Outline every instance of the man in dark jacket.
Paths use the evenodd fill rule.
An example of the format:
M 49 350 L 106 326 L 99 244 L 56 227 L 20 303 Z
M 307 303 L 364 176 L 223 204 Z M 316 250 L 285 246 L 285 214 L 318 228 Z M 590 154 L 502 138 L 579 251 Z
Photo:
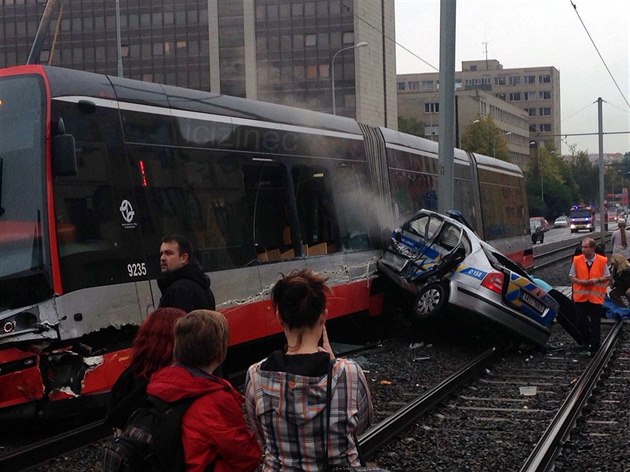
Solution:
M 215 299 L 210 287 L 210 280 L 199 265 L 192 259 L 192 245 L 187 239 L 179 235 L 168 235 L 163 238 L 160 250 L 160 269 L 163 276 L 157 281 L 162 294 L 159 304 L 159 308 L 168 307 L 178 308 L 188 312 L 197 309 L 204 309 L 215 310 Z

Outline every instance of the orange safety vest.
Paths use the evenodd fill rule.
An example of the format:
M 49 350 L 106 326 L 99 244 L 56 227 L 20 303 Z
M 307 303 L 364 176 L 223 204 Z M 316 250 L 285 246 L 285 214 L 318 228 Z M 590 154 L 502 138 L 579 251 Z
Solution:
M 607 258 L 596 253 L 589 271 L 585 257 L 581 255 L 574 257 L 573 262 L 575 270 L 575 278 L 583 280 L 597 278 L 603 278 L 605 274 L 605 269 L 607 262 Z M 590 302 L 596 304 L 603 304 L 606 293 L 607 282 L 601 282 L 597 284 L 591 285 L 572 284 L 573 296 L 574 302 Z

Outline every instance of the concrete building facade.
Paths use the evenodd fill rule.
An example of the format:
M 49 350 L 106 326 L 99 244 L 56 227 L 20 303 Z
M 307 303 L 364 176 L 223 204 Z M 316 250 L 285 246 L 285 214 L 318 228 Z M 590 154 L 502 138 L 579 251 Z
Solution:
M 467 126 L 471 126 L 479 116 L 491 116 L 495 124 L 505 135 L 512 162 L 524 169 L 529 161 L 529 143 L 528 114 L 523 110 L 479 89 L 473 90 L 456 90 L 455 95 L 455 142 L 457 147 L 461 147 L 461 137 Z M 412 116 L 425 123 L 425 137 L 432 140 L 438 140 L 440 132 L 439 127 L 439 100 L 438 91 L 398 91 L 398 115 L 407 117 Z M 490 142 L 488 148 L 494 148 Z
M 561 149 L 560 90 L 560 75 L 558 70 L 552 66 L 504 69 L 498 60 L 482 60 L 480 61 L 462 61 L 462 71 L 455 72 L 455 81 L 456 95 L 464 91 L 480 91 L 479 103 L 485 103 L 486 107 L 477 112 L 482 115 L 491 115 L 499 127 L 505 131 L 515 132 L 499 123 L 498 116 L 505 113 L 512 114 L 515 108 L 523 110 L 527 117 L 528 143 L 529 153 L 533 155 L 535 146 L 551 143 L 557 150 Z M 436 123 L 429 128 L 429 135 L 440 131 L 435 129 L 440 115 L 435 115 L 435 106 L 430 104 L 426 113 L 424 104 L 437 102 L 439 86 L 439 73 L 430 73 L 406 74 L 398 75 L 397 90 L 400 116 L 413 116 L 425 123 Z M 415 101 L 422 105 L 414 110 L 403 104 L 412 100 L 415 94 L 419 98 Z M 520 154 L 523 150 L 523 144 L 519 138 L 518 149 L 512 144 L 509 149 L 514 153 Z M 499 100 L 491 103 L 488 94 Z M 465 125 L 475 120 L 473 116 L 471 121 L 463 121 L 460 125 Z M 416 111 L 413 115 L 406 114 Z
M 328 113 L 332 112 L 332 60 L 334 56 L 336 112 L 368 124 L 397 128 L 397 105 L 395 87 L 394 3 L 386 0 L 329 0 L 321 1 L 276 0 L 182 0 L 147 2 L 137 0 L 120 0 L 121 57 L 125 77 L 295 106 Z M 64 1 L 59 0 L 39 56 L 39 63 L 117 75 L 118 53 L 116 37 L 116 2 L 98 0 Z M 25 64 L 46 4 L 46 0 L 0 0 L 0 67 Z M 352 47 L 361 42 L 369 43 L 366 47 Z

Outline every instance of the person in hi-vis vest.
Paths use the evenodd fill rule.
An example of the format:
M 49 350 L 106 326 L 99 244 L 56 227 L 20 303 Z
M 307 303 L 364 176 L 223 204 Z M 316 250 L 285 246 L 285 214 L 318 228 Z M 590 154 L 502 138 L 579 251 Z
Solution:
M 583 347 L 587 347 L 592 355 L 598 350 L 600 342 L 600 325 L 606 291 L 610 278 L 610 274 L 606 257 L 595 253 L 596 243 L 593 238 L 585 238 L 581 245 L 582 253 L 574 256 L 569 274 L 569 278 L 572 283 L 573 298 L 576 314 L 578 328 L 582 334 L 584 342 Z

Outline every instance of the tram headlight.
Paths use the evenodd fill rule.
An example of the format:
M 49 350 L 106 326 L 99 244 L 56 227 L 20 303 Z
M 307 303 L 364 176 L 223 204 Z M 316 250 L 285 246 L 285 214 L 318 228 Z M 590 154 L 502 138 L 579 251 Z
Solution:
M 20 332 L 37 329 L 38 323 L 38 317 L 34 313 L 27 311 L 23 312 L 17 313 L 6 318 L 0 321 L 2 328 L 0 335 L 7 335 Z
M 15 322 L 11 320 L 6 320 L 3 325 L 3 333 L 8 334 L 14 331 L 15 329 Z

